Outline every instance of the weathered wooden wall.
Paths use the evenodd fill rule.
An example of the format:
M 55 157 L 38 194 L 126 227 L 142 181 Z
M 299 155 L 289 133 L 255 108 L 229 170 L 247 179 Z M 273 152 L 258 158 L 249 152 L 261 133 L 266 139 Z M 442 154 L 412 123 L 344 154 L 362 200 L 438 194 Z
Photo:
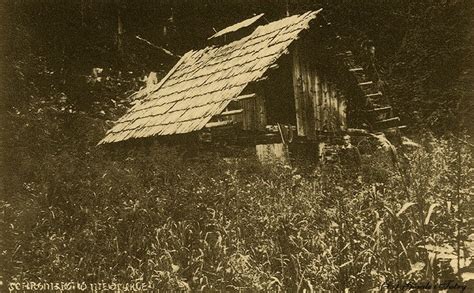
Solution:
M 336 132 L 346 129 L 346 100 L 334 83 L 335 77 L 330 75 L 325 66 L 318 65 L 325 60 L 316 60 L 311 51 L 317 49 L 313 46 L 298 41 L 293 48 L 293 84 L 295 100 L 297 127 L 298 136 L 304 136 L 310 139 L 314 139 L 318 132 Z
M 318 53 L 322 48 L 308 42 L 304 43 L 300 40 L 296 42 L 291 51 L 292 55 L 286 67 L 283 63 L 280 72 L 273 75 L 266 88 L 258 90 L 254 89 L 250 91 L 254 93 L 253 97 L 232 102 L 224 112 L 242 111 L 220 118 L 227 120 L 231 120 L 240 124 L 242 130 L 251 131 L 264 131 L 267 123 L 296 123 L 298 136 L 303 136 L 309 139 L 316 139 L 318 134 L 339 132 L 346 129 L 346 110 L 347 106 L 346 99 L 337 85 L 338 79 L 337 72 L 334 68 L 334 61 L 324 60 Z M 280 93 L 281 86 L 290 87 L 293 82 L 293 92 Z M 290 113 L 292 117 L 296 116 L 295 120 L 289 119 L 280 113 L 273 112 L 281 112 Z M 286 99 L 294 99 L 294 108 L 292 103 L 286 103 Z M 286 107 L 277 107 L 281 105 L 292 105 L 293 110 Z M 283 74 L 288 71 L 288 75 Z M 278 77 L 287 77 L 282 79 Z
M 263 98 L 258 95 L 256 97 L 248 99 L 243 100 L 239 102 L 243 109 L 244 109 L 244 113 L 242 117 L 242 125 L 244 130 L 264 130 L 266 123 L 266 115 L 265 111 Z
M 255 95 L 254 97 L 240 100 L 233 102 L 232 106 L 229 110 L 239 109 L 243 109 L 243 112 L 233 115 L 228 116 L 227 120 L 228 119 L 241 124 L 243 130 L 256 131 L 261 131 L 265 129 L 266 121 L 266 112 L 263 97 L 259 95 Z

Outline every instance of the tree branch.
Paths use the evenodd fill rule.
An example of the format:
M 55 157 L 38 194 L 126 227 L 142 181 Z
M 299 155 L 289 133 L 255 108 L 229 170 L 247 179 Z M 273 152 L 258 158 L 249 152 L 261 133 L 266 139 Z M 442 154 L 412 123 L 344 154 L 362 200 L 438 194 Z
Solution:
M 136 39 L 140 40 L 144 42 L 152 47 L 161 51 L 167 55 L 178 59 L 182 57 L 181 56 L 173 53 L 170 51 L 162 47 L 158 46 L 143 38 L 137 35 L 136 34 Z

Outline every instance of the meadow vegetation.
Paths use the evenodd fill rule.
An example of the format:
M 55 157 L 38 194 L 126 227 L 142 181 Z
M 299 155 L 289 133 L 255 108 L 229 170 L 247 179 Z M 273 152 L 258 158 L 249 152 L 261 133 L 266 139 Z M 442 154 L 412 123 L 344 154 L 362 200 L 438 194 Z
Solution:
M 472 175 L 470 150 L 453 139 L 436 139 L 431 137 L 423 139 L 421 147 L 398 153 L 399 163 L 395 166 L 387 153 L 379 147 L 363 154 L 363 164 L 360 171 L 333 164 L 303 171 L 287 166 L 269 168 L 258 164 L 254 158 L 231 160 L 223 158 L 216 152 L 202 153 L 196 156 L 183 156 L 179 148 L 162 145 L 148 146 L 147 150 L 132 148 L 111 155 L 102 149 L 92 150 L 80 159 L 64 164 L 64 153 L 50 157 L 40 169 L 43 182 L 32 182 L 25 186 L 25 193 L 14 201 L 1 200 L 9 259 L 5 258 L 8 277 L 14 280 L 78 280 L 88 282 L 151 282 L 155 288 L 193 290 L 219 289 L 298 290 L 341 290 L 348 288 L 363 290 L 378 288 L 388 281 L 409 280 L 443 280 L 455 278 L 456 264 L 449 266 L 449 260 L 434 257 L 433 250 L 449 247 L 466 252 L 465 242 L 472 226 L 469 202 Z

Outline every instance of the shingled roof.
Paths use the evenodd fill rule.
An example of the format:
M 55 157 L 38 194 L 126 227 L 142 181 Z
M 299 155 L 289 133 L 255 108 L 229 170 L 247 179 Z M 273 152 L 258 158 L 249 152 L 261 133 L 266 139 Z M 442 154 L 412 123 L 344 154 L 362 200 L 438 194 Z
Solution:
M 166 76 L 152 89 L 147 89 L 136 94 L 144 97 L 136 104 L 107 132 L 106 136 L 99 144 L 123 141 L 132 138 L 140 138 L 156 136 L 188 133 L 202 129 L 212 117 L 221 113 L 233 99 L 237 97 L 249 83 L 260 79 L 271 65 L 275 63 L 283 54 L 288 52 L 289 45 L 297 39 L 299 33 L 309 27 L 309 22 L 316 17 L 319 11 L 311 11 L 304 14 L 291 16 L 256 28 L 249 36 L 220 47 L 207 47 L 203 49 L 186 53 Z

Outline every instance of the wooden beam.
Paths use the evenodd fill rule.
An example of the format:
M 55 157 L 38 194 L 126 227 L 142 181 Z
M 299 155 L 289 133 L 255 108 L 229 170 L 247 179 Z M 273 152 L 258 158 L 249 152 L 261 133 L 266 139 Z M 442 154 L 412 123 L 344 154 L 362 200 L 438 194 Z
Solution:
M 408 127 L 405 125 L 401 125 L 399 126 L 388 127 L 378 130 L 381 132 L 398 131 L 399 131 Z
M 306 136 L 306 126 L 305 121 L 303 89 L 301 59 L 301 47 L 300 42 L 297 42 L 293 54 L 292 74 L 293 78 L 293 88 L 295 104 L 296 119 L 297 125 L 297 135 Z
M 224 112 L 223 112 L 217 116 L 226 116 L 239 114 L 243 113 L 243 109 L 239 109 L 235 110 L 232 110 Z
M 390 118 L 392 113 L 392 107 L 390 106 L 386 107 L 381 107 L 369 110 L 366 111 L 367 114 L 369 114 L 369 119 L 370 117 L 372 121 L 381 121 Z
M 379 112 L 388 111 L 392 109 L 392 107 L 390 106 L 386 106 L 388 107 L 383 107 L 372 109 L 366 111 L 368 112 Z
M 230 125 L 234 123 L 234 121 L 230 120 L 226 120 L 224 121 L 220 121 L 207 123 L 205 126 L 207 128 L 211 128 L 215 127 L 224 126 Z
M 400 118 L 398 117 L 392 117 L 394 118 L 383 119 L 385 120 L 380 120 L 375 122 L 375 128 L 378 129 L 384 129 L 398 127 L 400 122 Z
M 389 122 L 400 121 L 400 118 L 398 117 L 392 117 L 394 118 L 384 119 L 386 120 L 377 121 L 377 123 L 385 123 Z
M 367 94 L 365 95 L 366 97 L 381 96 L 382 94 L 380 91 L 376 93 Z
M 237 97 L 232 100 L 234 101 L 239 101 L 252 98 L 256 97 L 256 94 L 254 93 L 250 93 L 252 94 L 249 94 L 238 96 Z

